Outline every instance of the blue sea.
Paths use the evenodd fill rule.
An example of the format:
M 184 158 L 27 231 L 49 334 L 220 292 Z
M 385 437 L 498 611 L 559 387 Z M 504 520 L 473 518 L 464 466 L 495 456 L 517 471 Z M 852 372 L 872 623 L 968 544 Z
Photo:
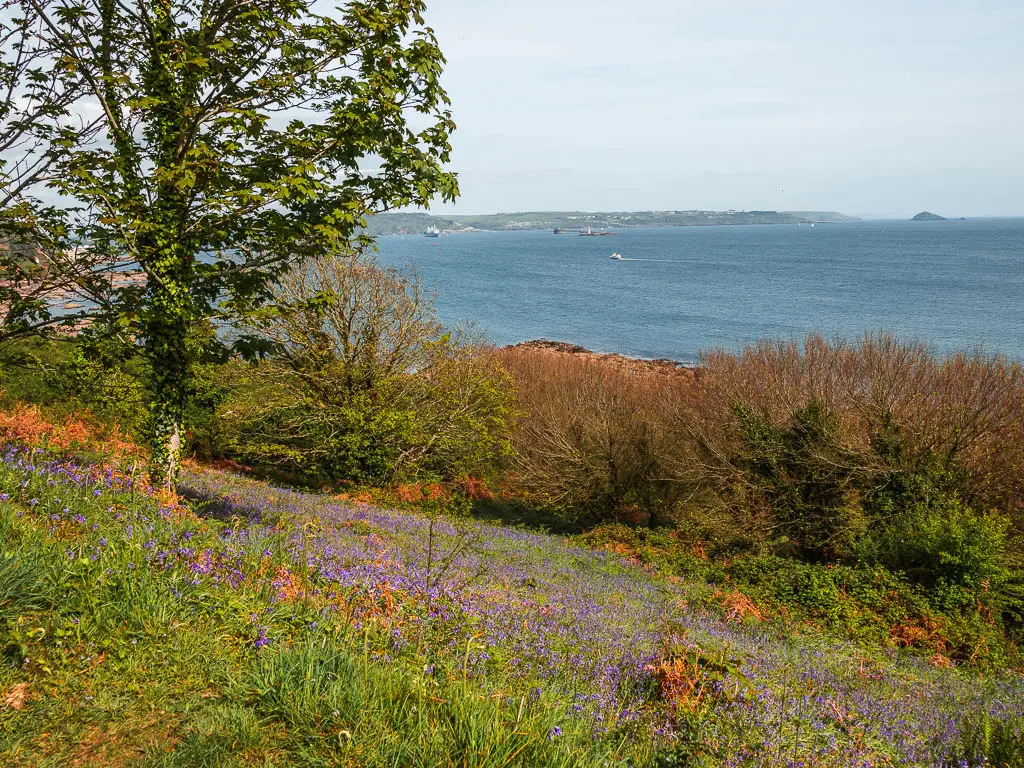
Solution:
M 411 265 L 420 271 L 426 285 L 436 291 L 436 305 L 442 320 L 453 325 L 473 320 L 499 346 L 542 337 L 574 343 L 598 351 L 695 363 L 703 349 L 736 349 L 761 338 L 800 338 L 813 331 L 853 338 L 877 329 L 929 343 L 939 354 L 974 347 L 1024 360 L 1024 218 L 933 222 L 869 221 L 836 224 L 693 227 L 626 229 L 605 238 L 541 231 L 468 233 L 429 238 L 418 236 L 384 236 L 378 241 L 382 262 Z M 622 254 L 622 261 L 608 259 L 613 251 Z

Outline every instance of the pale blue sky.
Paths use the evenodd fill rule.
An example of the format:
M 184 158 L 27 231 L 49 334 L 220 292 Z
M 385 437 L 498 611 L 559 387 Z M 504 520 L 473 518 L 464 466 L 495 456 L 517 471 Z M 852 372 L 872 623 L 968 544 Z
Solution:
M 454 137 L 454 168 L 459 172 L 463 196 L 455 206 L 433 209 L 469 213 L 555 209 L 620 210 L 624 209 L 751 208 L 836 210 L 859 215 L 904 217 L 926 208 L 948 216 L 1024 215 L 1024 0 L 889 0 L 726 0 L 695 2 L 688 0 L 428 0 L 427 21 L 434 27 L 449 61 L 445 77 L 459 129 Z

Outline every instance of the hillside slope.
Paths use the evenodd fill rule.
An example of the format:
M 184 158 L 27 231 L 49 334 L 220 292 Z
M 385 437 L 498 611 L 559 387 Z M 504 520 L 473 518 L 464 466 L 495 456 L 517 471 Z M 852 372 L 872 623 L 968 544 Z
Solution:
M 659 577 L 614 554 L 590 550 L 558 537 L 469 521 L 381 509 L 341 498 L 283 490 L 229 473 L 192 468 L 181 485 L 184 501 L 149 488 L 134 471 L 64 461 L 17 445 L 5 448 L 0 466 L 0 639 L 6 659 L 0 671 L 0 763 L 6 765 L 645 765 L 858 766 L 979 764 L 978 722 L 985 730 L 984 744 L 1013 742 L 1024 707 L 1024 683 L 1019 676 L 989 676 L 939 669 L 891 650 L 879 652 L 758 621 L 714 587 Z

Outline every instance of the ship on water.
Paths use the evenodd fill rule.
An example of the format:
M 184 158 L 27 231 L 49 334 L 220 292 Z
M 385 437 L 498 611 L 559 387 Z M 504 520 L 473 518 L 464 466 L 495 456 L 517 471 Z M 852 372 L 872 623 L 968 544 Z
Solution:
M 439 237 L 440 233 L 439 229 L 435 226 L 431 226 L 424 232 L 424 236 L 430 238 L 435 238 Z
M 593 231 L 592 227 L 588 226 L 586 232 L 580 232 L 579 235 L 582 236 L 594 237 L 599 236 L 606 236 L 615 234 L 614 232 L 608 231 Z

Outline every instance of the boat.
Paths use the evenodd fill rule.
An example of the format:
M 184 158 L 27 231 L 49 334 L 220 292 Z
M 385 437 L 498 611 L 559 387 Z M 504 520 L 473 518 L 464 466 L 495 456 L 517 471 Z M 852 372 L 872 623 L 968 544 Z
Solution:
M 555 227 L 553 231 L 555 235 L 563 234 L 567 231 L 559 227 Z
M 609 257 L 609 259 L 614 260 L 624 260 L 623 256 L 617 252 L 613 252 Z
M 440 232 L 436 226 L 431 226 L 424 232 L 424 236 L 430 238 L 436 238 L 440 236 Z
M 582 236 L 603 236 L 612 235 L 616 233 L 609 231 L 600 231 L 596 232 L 592 230 L 592 227 L 588 226 L 586 232 L 580 232 L 579 235 Z

